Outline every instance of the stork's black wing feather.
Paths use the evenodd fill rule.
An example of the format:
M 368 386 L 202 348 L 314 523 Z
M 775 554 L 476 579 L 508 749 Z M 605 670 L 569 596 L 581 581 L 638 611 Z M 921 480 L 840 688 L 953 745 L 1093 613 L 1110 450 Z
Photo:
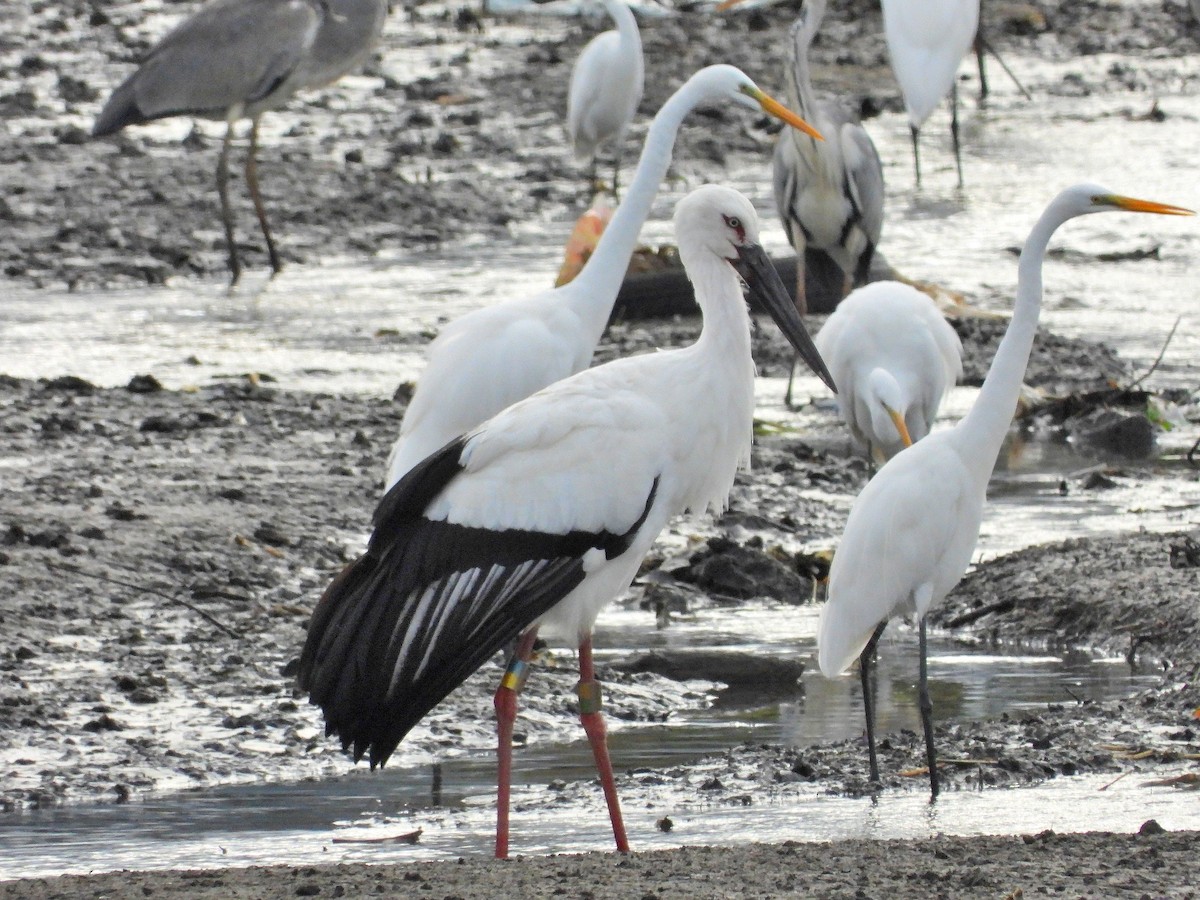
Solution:
M 376 527 L 367 552 L 329 586 L 314 612 L 300 665 L 299 684 L 325 712 L 327 733 L 339 735 L 356 760 L 369 753 L 371 765 L 383 764 L 410 729 L 431 709 L 497 651 L 579 585 L 584 577 L 583 556 L 595 548 L 612 558 L 626 551 L 648 514 L 658 488 L 656 479 L 639 519 L 624 533 L 574 531 L 560 534 L 511 529 L 500 531 L 426 519 L 422 513 L 432 499 L 462 470 L 459 460 L 465 439 L 457 439 L 413 469 L 387 493 L 376 512 Z

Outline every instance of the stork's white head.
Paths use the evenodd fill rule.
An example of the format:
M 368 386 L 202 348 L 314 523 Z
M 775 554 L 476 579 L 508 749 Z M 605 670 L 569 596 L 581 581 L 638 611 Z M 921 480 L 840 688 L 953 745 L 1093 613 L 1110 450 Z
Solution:
M 706 185 L 695 190 L 677 204 L 674 220 L 680 257 L 691 279 L 701 272 L 714 273 L 713 265 L 722 266 L 720 259 L 733 266 L 762 306 L 771 316 L 803 359 L 830 388 L 836 391 L 832 376 L 817 351 L 773 265 L 758 241 L 759 228 L 757 214 L 748 200 L 735 190 L 717 185 Z M 721 302 L 732 298 L 727 295 L 706 296 L 707 281 L 695 282 L 697 299 L 707 316 L 714 300 Z M 725 291 L 734 287 L 727 280 Z M 739 303 L 742 297 L 733 293 Z
M 749 200 L 737 191 L 720 185 L 705 185 L 693 191 L 677 204 L 674 219 L 675 232 L 681 255 L 691 251 L 704 250 L 730 261 L 738 260 L 742 248 L 758 243 L 759 225 L 757 214 Z

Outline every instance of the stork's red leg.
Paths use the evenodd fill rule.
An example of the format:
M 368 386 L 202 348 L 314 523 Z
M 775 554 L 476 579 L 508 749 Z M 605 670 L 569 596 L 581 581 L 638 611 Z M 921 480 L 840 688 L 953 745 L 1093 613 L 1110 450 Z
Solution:
M 534 627 L 526 631 L 521 637 L 494 697 L 497 725 L 498 742 L 497 746 L 498 764 L 497 820 L 495 856 L 502 859 L 508 857 L 510 791 L 512 767 L 512 739 L 517 710 L 517 699 L 528 672 L 528 666 L 538 628 Z
M 607 745 L 605 724 L 601 711 L 601 688 L 594 675 L 591 635 L 587 635 L 579 647 L 580 682 L 577 687 L 580 703 L 580 715 L 582 723 L 591 745 L 609 812 L 617 849 L 624 854 L 630 851 L 624 825 Z

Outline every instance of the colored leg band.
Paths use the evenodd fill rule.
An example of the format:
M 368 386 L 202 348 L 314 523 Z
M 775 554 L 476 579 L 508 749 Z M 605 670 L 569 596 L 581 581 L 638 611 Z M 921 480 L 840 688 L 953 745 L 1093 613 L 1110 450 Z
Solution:
M 602 692 L 600 683 L 596 681 L 577 683 L 577 691 L 579 699 L 579 710 L 581 715 L 594 714 L 599 713 L 602 708 Z
M 528 661 L 514 658 L 509 664 L 500 682 L 500 686 L 520 693 L 528 676 Z

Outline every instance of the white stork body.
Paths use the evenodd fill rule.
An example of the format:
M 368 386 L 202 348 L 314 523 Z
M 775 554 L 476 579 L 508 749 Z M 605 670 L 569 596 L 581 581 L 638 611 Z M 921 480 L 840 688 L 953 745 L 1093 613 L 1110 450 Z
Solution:
M 773 162 L 773 197 L 787 236 L 797 255 L 796 300 L 801 314 L 806 313 L 805 272 L 813 256 L 822 254 L 833 262 L 841 276 L 836 288 L 839 300 L 853 286 L 865 283 L 883 224 L 884 185 L 881 161 L 871 138 L 859 122 L 841 103 L 817 100 L 811 82 L 808 54 L 823 17 L 826 0 L 807 0 L 789 35 L 788 69 L 789 103 L 826 138 L 820 142 L 798 133 L 783 133 L 776 145 Z
M 918 132 L 942 98 L 950 93 L 952 108 L 951 130 L 960 187 L 962 178 L 958 131 L 956 75 L 961 62 L 972 46 L 978 29 L 980 0 L 882 0 L 885 34 L 892 66 L 907 109 L 912 137 L 917 185 L 921 182 L 918 149 Z
M 725 64 L 701 69 L 667 100 L 651 125 L 633 181 L 581 273 L 564 286 L 468 313 L 447 325 L 430 346 L 427 366 L 409 405 L 388 462 L 386 486 L 390 488 L 414 466 L 445 445 L 508 406 L 542 388 L 587 367 L 610 316 L 639 233 L 670 164 L 675 137 L 685 116 L 698 105 L 723 101 L 741 103 L 777 116 L 798 128 L 806 124 L 761 92 L 743 72 Z
M 590 630 L 601 608 L 630 585 L 642 557 L 670 517 L 688 509 L 722 508 L 739 465 L 748 462 L 752 435 L 753 377 L 748 316 L 735 263 L 804 358 L 828 381 L 825 369 L 757 240 L 757 222 L 750 202 L 733 190 L 707 185 L 681 201 L 676 214 L 677 243 L 705 319 L 701 337 L 688 348 L 624 359 L 577 374 L 508 408 L 415 467 L 380 503 L 368 552 L 333 583 L 314 613 L 301 664 L 301 683 L 325 712 L 328 730 L 374 764 L 383 764 L 409 729 L 432 707 L 505 644 L 543 623 L 580 644 L 582 682 L 591 682 Z M 506 757 L 516 695 L 505 697 L 507 678 L 496 698 L 501 730 L 501 798 L 497 853 L 507 853 Z M 608 798 L 619 848 L 626 846 L 597 708 L 589 730 Z
M 616 30 L 606 31 L 592 39 L 581 53 L 572 71 L 568 94 L 567 115 L 567 130 L 577 161 L 591 163 L 594 182 L 595 160 L 600 145 L 611 141 L 614 149 L 614 193 L 616 188 L 624 137 L 641 101 L 644 83 L 644 63 L 640 34 L 635 17 L 623 0 L 600 0 L 617 26 Z
M 837 405 L 857 448 L 873 459 L 877 450 L 885 461 L 909 443 L 921 440 L 929 433 L 943 397 L 962 375 L 961 340 L 928 296 L 907 284 L 882 280 L 857 289 L 847 296 L 829 317 L 814 341 L 838 384 Z
M 827 677 L 837 676 L 858 657 L 862 675 L 873 780 L 878 780 L 867 672 L 870 657 L 883 626 L 893 616 L 914 612 L 919 622 L 921 665 L 920 682 L 921 704 L 933 796 L 938 794 L 930 703 L 926 677 L 925 616 L 962 578 L 977 542 L 988 481 L 1013 416 L 1037 328 L 1042 292 L 1041 268 L 1049 238 L 1062 223 L 1085 213 L 1123 210 L 1188 215 L 1183 209 L 1120 197 L 1096 185 L 1082 184 L 1064 190 L 1048 205 L 1028 237 L 1019 261 L 1017 296 L 1011 320 L 977 398 L 968 414 L 951 429 L 935 433 L 901 451 L 869 482 L 854 503 L 829 573 L 828 601 L 821 614 L 818 637 L 820 670 Z

